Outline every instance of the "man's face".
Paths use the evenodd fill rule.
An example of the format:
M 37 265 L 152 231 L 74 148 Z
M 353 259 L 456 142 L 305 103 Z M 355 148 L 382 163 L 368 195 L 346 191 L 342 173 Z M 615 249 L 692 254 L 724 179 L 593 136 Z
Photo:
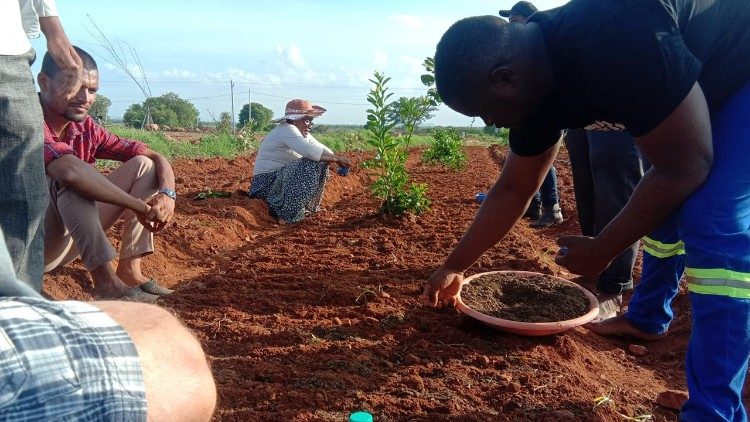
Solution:
M 46 87 L 42 85 L 42 94 L 44 98 L 47 111 L 51 111 L 63 116 L 70 121 L 79 122 L 83 121 L 87 114 L 88 110 L 96 99 L 96 94 L 99 88 L 99 75 L 97 70 L 92 70 L 84 69 L 82 76 L 82 83 L 81 87 L 74 97 L 69 100 L 65 99 L 65 94 L 62 89 L 63 85 L 63 76 L 62 72 L 58 72 L 53 78 L 46 77 Z
M 487 88 L 482 90 L 480 94 L 456 104 L 447 104 L 456 111 L 470 117 L 478 117 L 482 119 L 486 125 L 498 127 L 510 127 L 520 124 L 528 114 L 519 99 L 511 96 L 504 97 L 493 91 L 488 84 Z

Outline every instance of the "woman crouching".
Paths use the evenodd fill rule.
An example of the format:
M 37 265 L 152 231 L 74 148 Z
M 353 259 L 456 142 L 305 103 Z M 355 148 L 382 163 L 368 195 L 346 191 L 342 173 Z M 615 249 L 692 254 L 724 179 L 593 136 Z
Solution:
M 329 163 L 335 163 L 341 168 L 347 169 L 351 166 L 349 159 L 335 154 L 327 147 L 315 139 L 310 133 L 314 118 L 323 114 L 327 110 L 304 100 L 296 99 L 287 103 L 284 117 L 279 120 L 280 124 L 268 133 L 261 143 L 255 162 L 249 194 L 250 198 L 260 198 L 268 204 L 270 214 L 286 223 L 295 223 L 301 221 L 307 215 L 318 211 L 328 177 Z

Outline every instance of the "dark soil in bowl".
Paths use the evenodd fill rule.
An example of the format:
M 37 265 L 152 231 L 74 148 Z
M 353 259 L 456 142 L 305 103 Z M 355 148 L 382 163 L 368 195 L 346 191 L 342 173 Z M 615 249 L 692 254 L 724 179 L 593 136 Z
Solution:
M 590 307 L 589 299 L 580 289 L 542 275 L 526 275 L 514 273 L 496 273 L 481 276 L 463 286 L 461 297 L 465 305 L 483 314 L 508 320 L 523 322 L 552 322 L 569 320 L 582 316 L 588 312 Z

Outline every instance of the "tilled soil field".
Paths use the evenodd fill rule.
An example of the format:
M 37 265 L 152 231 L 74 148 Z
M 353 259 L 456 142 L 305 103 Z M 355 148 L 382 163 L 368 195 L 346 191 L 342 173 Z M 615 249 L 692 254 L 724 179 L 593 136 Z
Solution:
M 175 223 L 157 236 L 157 253 L 146 258 L 144 273 L 179 291 L 160 302 L 194 330 L 210 358 L 218 387 L 219 401 L 215 419 L 223 421 L 283 420 L 288 421 L 344 421 L 352 410 L 368 410 L 379 421 L 621 420 L 651 414 L 656 421 L 676 421 L 676 412 L 656 403 L 658 394 L 667 390 L 685 391 L 683 356 L 691 327 L 686 293 L 682 292 L 675 301 L 676 320 L 667 338 L 651 344 L 604 338 L 579 327 L 551 337 L 527 338 L 491 330 L 451 309 L 436 310 L 422 305 L 419 298 L 423 282 L 455 245 L 478 209 L 474 193 L 487 190 L 498 176 L 506 151 L 505 147 L 468 147 L 469 167 L 459 173 L 419 163 L 419 151 L 413 151 L 409 166 L 415 181 L 428 183 L 432 209 L 420 217 L 389 221 L 377 215 L 378 202 L 369 194 L 367 171 L 357 168 L 346 178 L 332 173 L 324 200 L 325 210 L 298 224 L 280 225 L 268 215 L 264 203 L 244 197 L 252 175 L 253 156 L 233 159 L 182 160 L 174 163 L 180 195 Z M 521 223 L 469 271 L 526 270 L 573 278 L 553 261 L 557 235 L 578 233 L 569 164 L 563 151 L 557 165 L 565 223 L 538 231 Z M 78 262 L 46 275 L 45 294 L 56 299 L 90 299 L 90 280 Z M 197 193 L 207 190 L 232 192 L 231 197 L 194 200 Z M 597 407 L 593 401 L 602 395 L 612 399 Z M 357 152 L 351 156 L 357 164 L 368 156 Z M 111 237 L 116 245 L 116 229 Z

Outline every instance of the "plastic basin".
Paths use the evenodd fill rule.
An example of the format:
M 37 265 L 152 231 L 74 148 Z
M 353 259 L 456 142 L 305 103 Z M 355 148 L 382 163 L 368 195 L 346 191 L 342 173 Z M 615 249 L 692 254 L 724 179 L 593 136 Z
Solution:
M 514 321 L 493 317 L 479 312 L 465 305 L 461 299 L 460 292 L 457 298 L 456 308 L 461 312 L 475 319 L 492 328 L 525 336 L 544 336 L 558 333 L 589 322 L 598 316 L 599 312 L 599 303 L 595 296 L 589 291 L 573 282 L 554 276 L 534 272 L 518 271 L 496 271 L 492 272 L 479 273 L 466 278 L 463 283 L 469 283 L 473 280 L 484 275 L 497 273 L 525 275 L 537 275 L 547 277 L 575 287 L 582 291 L 589 300 L 590 306 L 587 313 L 577 318 L 563 321 L 547 322 L 539 323 Z

